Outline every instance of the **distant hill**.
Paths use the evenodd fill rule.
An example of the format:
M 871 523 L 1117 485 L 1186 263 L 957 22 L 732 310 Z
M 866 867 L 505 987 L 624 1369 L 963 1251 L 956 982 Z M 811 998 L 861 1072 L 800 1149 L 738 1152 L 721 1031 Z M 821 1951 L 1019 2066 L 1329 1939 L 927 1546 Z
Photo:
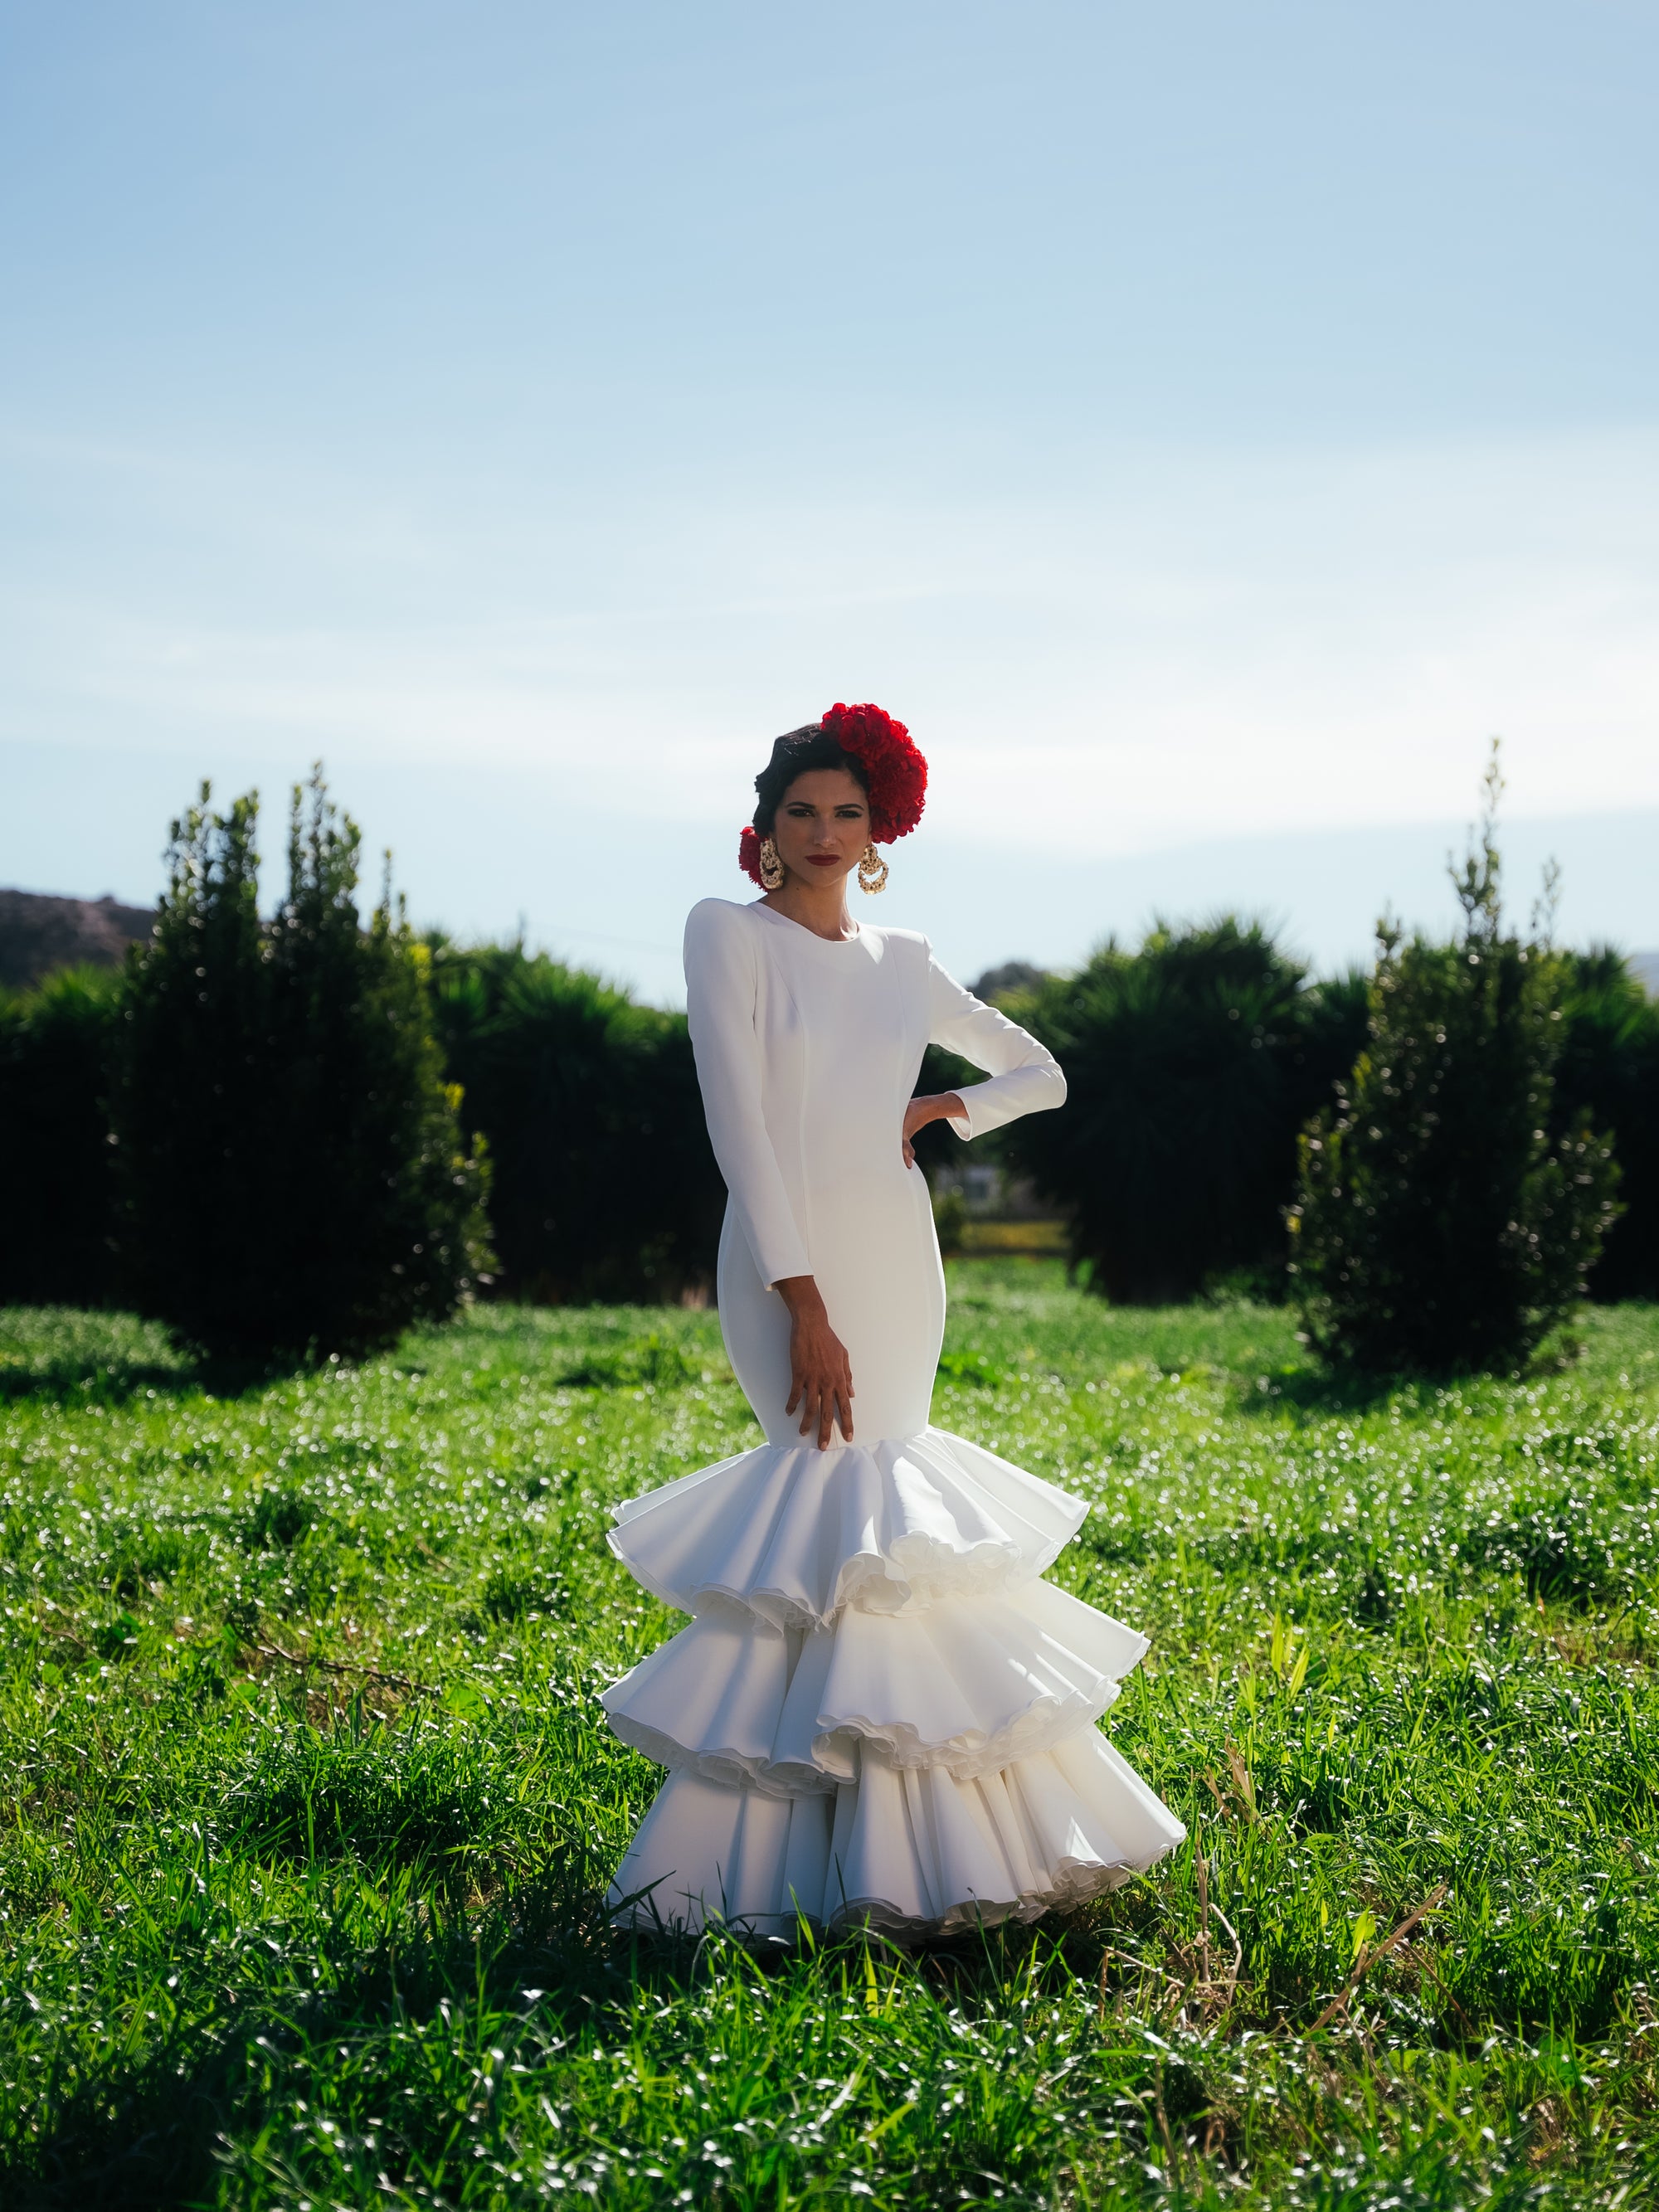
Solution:
M 1629 968 L 1639 979 L 1650 997 L 1659 997 L 1659 951 L 1637 952 L 1627 956 Z
M 109 896 L 93 901 L 0 889 L 0 986 L 15 989 L 26 987 L 54 969 L 84 964 L 114 966 L 122 961 L 128 944 L 150 936 L 154 909 L 121 904 Z
M 1037 990 L 1048 979 L 1046 971 L 1024 960 L 1014 959 L 987 970 L 972 985 L 973 994 L 988 1003 L 995 1003 L 1001 996 Z

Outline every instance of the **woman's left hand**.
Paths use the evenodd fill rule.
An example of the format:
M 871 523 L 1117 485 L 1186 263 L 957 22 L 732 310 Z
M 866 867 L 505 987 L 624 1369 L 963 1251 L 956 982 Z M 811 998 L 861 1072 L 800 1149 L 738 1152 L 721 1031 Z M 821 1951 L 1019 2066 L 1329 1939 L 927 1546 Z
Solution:
M 953 1092 L 915 1097 L 908 1102 L 904 1114 L 902 1133 L 902 1157 L 907 1169 L 915 1165 L 913 1139 L 917 1131 L 936 1120 L 954 1117 L 966 1119 L 966 1110 L 958 1094 Z

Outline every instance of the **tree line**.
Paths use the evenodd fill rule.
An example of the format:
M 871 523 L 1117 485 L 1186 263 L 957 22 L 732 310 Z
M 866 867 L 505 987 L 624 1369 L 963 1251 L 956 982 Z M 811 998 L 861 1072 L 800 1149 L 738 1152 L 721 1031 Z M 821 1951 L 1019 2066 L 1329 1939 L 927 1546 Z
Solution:
M 725 1195 L 708 1144 L 684 1020 L 521 945 L 467 947 L 413 932 L 388 885 L 364 914 L 358 830 L 330 803 L 319 775 L 293 799 L 285 901 L 267 921 L 258 913 L 257 802 L 213 811 L 208 793 L 175 824 L 155 932 L 116 975 L 71 970 L 0 1001 L 0 1303 L 124 1304 L 161 1317 L 209 1352 L 252 1359 L 367 1352 L 476 1294 L 546 1300 L 672 1298 L 711 1279 Z M 1504 1364 L 1523 1357 L 1586 1291 L 1601 1298 L 1659 1296 L 1659 1012 L 1615 954 L 1566 952 L 1504 921 L 1492 772 L 1486 817 L 1459 880 L 1463 927 L 1444 945 L 1383 931 L 1373 972 L 1318 981 L 1260 925 L 1232 918 L 1153 929 L 1135 950 L 1108 941 L 1075 975 L 1046 978 L 1004 1002 L 1061 1058 L 1070 1103 L 986 1139 L 1065 1212 L 1081 1277 L 1114 1300 L 1161 1303 L 1230 1288 L 1296 1300 L 1326 1356 L 1382 1369 Z M 931 1052 L 922 1087 L 947 1088 L 974 1072 Z
M 1587 1294 L 1603 1300 L 1659 1297 L 1659 1009 L 1618 954 L 1554 947 L 1547 910 L 1523 933 L 1504 921 L 1495 817 L 1500 784 L 1494 755 L 1481 823 L 1455 881 L 1462 927 L 1443 944 L 1381 925 L 1373 970 L 1318 982 L 1261 928 L 1228 919 L 1191 929 L 1156 928 L 1134 953 L 1108 943 L 1076 976 L 1054 978 L 1007 1006 L 1061 1058 L 1071 1091 L 1066 1111 L 1013 1124 L 1005 1135 L 1009 1158 L 1070 1206 L 1073 1261 L 1115 1300 L 1161 1303 L 1231 1285 L 1294 1300 L 1326 1357 L 1382 1371 L 1515 1365 Z

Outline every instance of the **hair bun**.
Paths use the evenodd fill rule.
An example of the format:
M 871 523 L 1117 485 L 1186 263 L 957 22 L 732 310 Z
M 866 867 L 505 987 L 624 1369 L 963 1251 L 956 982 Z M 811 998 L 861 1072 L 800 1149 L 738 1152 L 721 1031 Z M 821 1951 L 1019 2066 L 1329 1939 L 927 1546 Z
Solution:
M 927 763 L 910 737 L 907 727 L 872 703 L 848 706 L 837 702 L 822 716 L 822 728 L 848 754 L 858 759 L 867 778 L 872 840 L 887 843 L 910 833 L 919 823 L 923 810 L 927 778 Z M 758 843 L 756 840 L 755 867 L 750 871 L 758 882 Z M 747 868 L 746 854 L 739 858 Z

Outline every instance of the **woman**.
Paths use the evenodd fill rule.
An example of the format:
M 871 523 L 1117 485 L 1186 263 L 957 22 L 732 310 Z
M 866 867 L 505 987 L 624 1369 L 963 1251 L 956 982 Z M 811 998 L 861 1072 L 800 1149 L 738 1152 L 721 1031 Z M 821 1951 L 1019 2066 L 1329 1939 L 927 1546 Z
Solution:
M 912 830 L 921 813 L 927 766 L 902 726 L 873 707 L 836 708 L 775 744 L 738 859 L 765 895 L 752 905 L 705 899 L 689 917 L 684 949 L 690 1031 L 711 1139 L 730 1194 L 718 1261 L 719 1309 L 726 1349 L 767 1443 L 620 1506 L 611 1546 L 642 1586 L 695 1618 L 605 1695 L 617 1734 L 672 1770 L 617 1873 L 611 1902 L 624 1923 L 697 1927 L 715 1917 L 763 1936 L 854 1918 L 908 1935 L 1043 1911 L 1109 1888 L 1171 1850 L 1185 1831 L 1094 1727 L 1146 1639 L 1040 1578 L 1085 1518 L 1085 1504 L 928 1422 L 945 1297 L 927 1184 L 911 1152 L 917 1130 L 942 1118 L 963 1139 L 1064 1101 L 1064 1078 L 1044 1047 L 945 975 L 922 936 L 853 921 L 845 900 L 849 875 L 876 893 L 889 872 L 876 848 Z M 910 1096 L 930 1041 L 986 1069 L 991 1079 L 939 1096 Z

